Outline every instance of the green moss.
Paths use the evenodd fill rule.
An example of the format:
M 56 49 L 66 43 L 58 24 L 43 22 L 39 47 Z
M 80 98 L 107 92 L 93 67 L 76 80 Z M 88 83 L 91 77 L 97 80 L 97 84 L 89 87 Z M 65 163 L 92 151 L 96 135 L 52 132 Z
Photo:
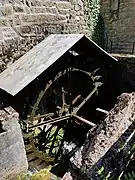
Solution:
M 59 178 L 51 173 L 50 171 L 51 167 L 47 168 L 49 169 L 43 169 L 36 173 L 31 176 L 28 174 L 23 174 L 18 177 L 17 180 L 59 180 Z
M 19 175 L 17 178 L 17 180 L 31 180 L 31 178 L 29 174 L 27 173 L 26 173 Z
M 41 170 L 37 173 L 32 176 L 31 179 L 32 180 L 50 180 L 54 177 L 53 176 L 48 169 L 43 169 Z

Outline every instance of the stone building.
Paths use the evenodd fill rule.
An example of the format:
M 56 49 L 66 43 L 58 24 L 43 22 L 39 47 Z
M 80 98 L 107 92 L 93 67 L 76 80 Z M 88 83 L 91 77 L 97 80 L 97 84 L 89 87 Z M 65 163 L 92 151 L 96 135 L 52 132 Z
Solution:
M 106 46 L 109 48 L 108 51 L 116 53 L 118 52 L 119 53 L 134 54 L 135 52 L 134 44 L 135 38 L 135 32 L 134 34 L 135 26 L 135 19 L 134 21 L 135 15 L 135 1 L 133 0 L 128 1 L 126 0 L 102 0 L 101 3 L 102 10 L 102 14 L 104 18 L 105 24 L 105 28 Z
M 42 40 L 50 34 L 77 33 L 81 33 L 85 34 L 88 33 L 89 29 L 86 22 L 87 16 L 86 18 L 85 12 L 87 5 L 87 1 L 81 0 L 23 0 L 0 0 L 0 56 L 1 54 L 0 63 L 0 71 L 2 71 L 11 63 L 18 59 L 36 44 Z

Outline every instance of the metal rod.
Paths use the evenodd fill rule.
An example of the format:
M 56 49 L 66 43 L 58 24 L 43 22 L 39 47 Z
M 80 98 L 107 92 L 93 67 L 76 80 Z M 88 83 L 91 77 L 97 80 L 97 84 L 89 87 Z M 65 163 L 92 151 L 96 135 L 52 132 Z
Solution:
M 73 112 L 73 114 L 76 114 L 82 107 L 91 97 L 97 90 L 97 85 L 92 91 L 82 102 Z
M 93 127 L 97 125 L 93 123 L 75 114 L 72 114 L 72 116 L 76 118 L 76 119 L 81 121 Z
M 69 119 L 71 116 L 64 116 L 62 117 L 57 118 L 50 120 L 46 121 L 42 123 L 37 124 L 32 126 L 29 126 L 29 129 L 36 128 L 34 127 L 39 127 L 45 125 L 51 124 L 61 121 Z

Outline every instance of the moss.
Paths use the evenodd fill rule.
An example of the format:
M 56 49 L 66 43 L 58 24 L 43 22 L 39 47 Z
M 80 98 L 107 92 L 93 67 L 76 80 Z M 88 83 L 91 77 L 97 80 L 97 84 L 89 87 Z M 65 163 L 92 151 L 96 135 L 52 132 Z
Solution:
M 17 178 L 17 180 L 31 180 L 31 178 L 29 174 L 27 173 L 26 173 L 19 175 Z
M 47 168 L 49 169 L 43 169 L 36 173 L 31 176 L 28 174 L 23 174 L 18 177 L 17 180 L 59 180 L 59 178 L 51 173 L 50 171 L 51 167 Z
M 37 173 L 32 176 L 31 179 L 32 180 L 51 180 L 55 178 L 53 174 L 52 175 L 48 169 L 43 169 L 41 170 Z

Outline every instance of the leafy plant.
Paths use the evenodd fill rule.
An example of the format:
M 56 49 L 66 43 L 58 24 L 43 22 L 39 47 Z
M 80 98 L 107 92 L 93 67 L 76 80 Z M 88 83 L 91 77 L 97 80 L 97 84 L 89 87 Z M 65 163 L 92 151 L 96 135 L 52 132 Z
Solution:
M 123 161 L 123 164 L 120 166 L 123 166 L 122 170 L 123 171 L 119 173 L 119 171 L 116 172 L 115 170 L 111 172 L 105 172 L 105 167 L 103 167 L 103 166 L 99 168 L 97 172 L 99 176 L 101 179 L 102 180 L 114 180 L 112 179 L 121 180 L 135 180 L 135 166 L 134 168 L 135 162 L 135 144 L 132 144 L 134 145 L 128 147 L 128 146 L 126 147 L 124 146 L 119 150 L 116 158 L 121 159 L 122 157 Z M 124 152 L 127 151 L 126 153 Z
M 87 0 L 87 8 L 88 10 L 86 14 L 87 14 L 87 23 L 89 27 L 90 31 L 90 32 L 89 36 L 92 37 L 92 35 L 96 26 L 98 19 L 98 18 L 100 11 L 100 0 Z

